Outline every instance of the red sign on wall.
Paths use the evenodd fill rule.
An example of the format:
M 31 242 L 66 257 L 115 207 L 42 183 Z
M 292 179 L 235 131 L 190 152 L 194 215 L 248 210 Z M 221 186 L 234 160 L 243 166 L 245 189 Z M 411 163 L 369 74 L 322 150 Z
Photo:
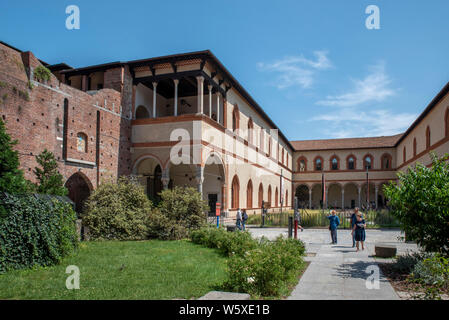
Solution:
M 216 205 L 216 216 L 220 216 L 221 208 L 221 204 L 217 202 Z

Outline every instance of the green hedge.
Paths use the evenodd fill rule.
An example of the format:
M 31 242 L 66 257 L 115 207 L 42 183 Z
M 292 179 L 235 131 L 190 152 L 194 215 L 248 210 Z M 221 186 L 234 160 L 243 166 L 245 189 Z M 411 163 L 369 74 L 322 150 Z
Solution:
M 72 252 L 78 246 L 78 236 L 76 230 L 76 215 L 70 203 L 59 200 L 55 197 L 43 197 L 36 195 L 14 195 L 0 194 L 0 205 L 3 209 L 4 214 L 0 218 L 0 273 L 13 269 L 29 268 L 36 265 L 47 266 L 57 263 L 65 256 Z

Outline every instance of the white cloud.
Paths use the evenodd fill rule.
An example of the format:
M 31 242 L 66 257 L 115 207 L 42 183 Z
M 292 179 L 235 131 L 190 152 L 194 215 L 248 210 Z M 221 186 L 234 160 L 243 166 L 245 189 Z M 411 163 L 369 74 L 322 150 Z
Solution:
M 352 80 L 354 87 L 349 92 L 334 96 L 328 96 L 323 100 L 317 102 L 318 105 L 329 106 L 348 107 L 355 106 L 374 101 L 377 102 L 382 102 L 396 93 L 395 89 L 390 88 L 391 80 L 385 71 L 385 63 L 381 62 L 371 68 L 371 72 L 363 79 L 358 79 Z
M 416 118 L 418 114 L 408 113 L 394 113 L 385 109 L 370 110 L 364 111 L 357 108 L 344 108 L 336 111 L 311 118 L 309 121 L 316 121 L 323 122 L 324 134 L 330 137 L 335 138 L 360 137 L 385 136 L 398 134 L 404 132 Z
M 303 55 L 285 57 L 284 59 L 276 61 L 272 63 L 258 63 L 258 67 L 261 71 L 274 72 L 279 74 L 274 84 L 278 89 L 282 89 L 294 86 L 299 86 L 302 88 L 308 88 L 312 86 L 317 71 L 329 69 L 333 66 L 327 56 L 327 51 L 314 51 L 315 60 L 305 58 Z

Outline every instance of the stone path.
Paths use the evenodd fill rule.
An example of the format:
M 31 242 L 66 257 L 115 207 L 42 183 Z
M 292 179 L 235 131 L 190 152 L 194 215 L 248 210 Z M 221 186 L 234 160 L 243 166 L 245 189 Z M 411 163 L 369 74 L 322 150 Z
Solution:
M 325 229 L 306 229 L 298 234 L 300 239 L 305 243 L 307 252 L 310 256 L 305 259 L 311 263 L 288 299 L 293 300 L 373 300 L 381 299 L 394 300 L 400 299 L 389 282 L 382 274 L 377 266 L 377 262 L 387 260 L 374 258 L 374 247 L 376 242 L 387 243 L 397 245 L 399 255 L 411 250 L 417 250 L 416 245 L 402 242 L 398 239 L 400 232 L 396 230 L 368 230 L 365 250 L 357 252 L 352 246 L 350 230 L 338 230 L 338 245 L 329 245 L 330 239 L 329 231 Z M 255 229 L 248 229 L 255 238 L 263 236 L 273 239 L 281 234 L 287 234 L 286 229 L 279 228 L 267 229 Z M 373 274 L 371 270 L 379 271 L 379 288 L 368 289 L 366 284 L 368 277 Z M 368 285 L 374 283 L 368 280 Z M 312 256 L 313 252 L 317 255 Z

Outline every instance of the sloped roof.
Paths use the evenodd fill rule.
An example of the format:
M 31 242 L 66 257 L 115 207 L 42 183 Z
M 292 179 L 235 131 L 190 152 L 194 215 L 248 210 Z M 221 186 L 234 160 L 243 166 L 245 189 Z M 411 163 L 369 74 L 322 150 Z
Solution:
M 368 137 L 360 138 L 353 138 L 331 139 L 313 140 L 291 141 L 291 143 L 296 151 L 328 150 L 343 149 L 382 148 L 389 147 L 394 147 L 399 140 L 403 134 L 400 134 L 392 136 Z

